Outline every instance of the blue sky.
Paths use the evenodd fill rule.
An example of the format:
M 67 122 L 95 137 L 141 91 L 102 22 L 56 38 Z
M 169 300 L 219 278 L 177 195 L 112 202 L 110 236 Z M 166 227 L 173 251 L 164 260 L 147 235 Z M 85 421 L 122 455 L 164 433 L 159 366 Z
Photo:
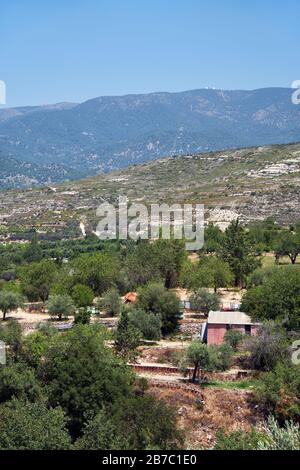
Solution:
M 43 104 L 64 101 L 81 101 L 101 95 L 115 95 L 156 91 L 179 91 L 209 86 L 226 89 L 249 89 L 271 86 L 289 86 L 293 80 L 300 79 L 299 53 L 300 5 L 299 0 L 150 0 L 0 0 L 0 79 L 5 81 L 7 86 L 7 106 Z

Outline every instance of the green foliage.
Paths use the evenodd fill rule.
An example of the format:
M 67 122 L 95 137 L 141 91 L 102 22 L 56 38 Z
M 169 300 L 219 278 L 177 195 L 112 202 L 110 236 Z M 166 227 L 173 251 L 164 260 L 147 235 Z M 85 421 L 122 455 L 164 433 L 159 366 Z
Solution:
M 205 241 L 203 251 L 208 254 L 219 252 L 223 242 L 224 236 L 223 232 L 222 232 L 218 226 L 211 224 L 209 224 L 207 228 L 205 230 Z
M 83 436 L 76 440 L 75 445 L 76 450 L 127 450 L 128 440 L 128 435 L 122 437 L 117 425 L 113 421 L 110 413 L 101 410 L 95 417 L 86 423 L 83 432 Z
M 218 370 L 223 371 L 228 370 L 231 364 L 232 357 L 233 353 L 233 349 L 230 345 L 223 343 L 225 344 L 218 345 L 214 345 L 208 346 L 209 351 L 210 355 L 210 364 L 209 369 L 212 370 Z
M 236 350 L 239 348 L 238 347 L 243 340 L 245 336 L 242 332 L 234 328 L 227 331 L 224 336 L 224 341 L 234 349 Z
M 20 270 L 20 276 L 22 292 L 26 295 L 29 301 L 37 301 L 42 300 L 43 302 L 47 300 L 52 286 L 53 285 L 58 274 L 58 267 L 53 260 L 43 260 L 42 261 L 28 264 L 21 267 Z
M 268 279 L 273 276 L 273 274 L 277 272 L 279 268 L 276 266 L 268 268 L 259 268 L 254 271 L 248 276 L 247 281 L 247 289 L 248 289 L 262 285 Z
M 277 259 L 283 256 L 288 256 L 293 264 L 295 264 L 298 256 L 300 252 L 300 234 L 298 233 L 295 234 L 287 231 L 283 231 L 280 235 L 276 243 L 275 248 L 275 254 Z
M 263 221 L 256 221 L 251 223 L 248 227 L 249 238 L 252 244 L 256 247 L 256 251 L 265 252 L 269 252 L 274 249 L 276 241 L 280 228 L 275 222 L 273 218 L 269 218 Z
M 44 403 L 40 401 L 33 403 L 14 399 L 4 405 L 0 406 L 0 448 L 3 450 L 48 450 L 69 449 L 71 444 L 69 435 L 66 428 L 67 421 L 64 412 L 59 408 L 48 409 Z
M 203 343 L 199 340 L 194 340 L 189 346 L 186 351 L 182 362 L 183 370 L 185 365 L 194 366 L 192 381 L 195 382 L 199 371 L 204 372 L 212 371 L 217 370 L 225 371 L 230 367 L 233 351 L 231 347 L 227 344 L 217 345 L 208 345 Z
M 229 227 L 226 230 L 225 235 L 221 249 L 220 254 L 223 260 L 228 263 L 235 277 L 235 286 L 244 286 L 246 281 L 247 276 L 259 266 L 260 262 L 257 258 L 255 250 L 245 229 L 238 220 L 231 223 Z
M 159 259 L 154 251 L 153 246 L 146 242 L 142 241 L 136 245 L 134 249 L 129 253 L 125 261 L 125 268 L 126 276 L 128 279 L 128 287 L 131 291 L 150 282 L 160 281 L 162 277 L 159 268 Z
M 241 309 L 250 315 L 252 319 L 260 321 L 269 320 L 275 320 L 282 321 L 288 329 L 296 328 L 300 328 L 300 292 L 299 288 L 300 280 L 300 270 L 298 266 L 290 266 L 277 269 L 259 286 L 251 289 L 243 296 Z
M 215 293 L 210 293 L 207 289 L 201 288 L 194 292 L 190 298 L 190 302 L 192 310 L 198 311 L 208 315 L 211 310 L 215 311 L 219 310 L 221 298 L 220 298 L 219 294 Z
M 168 288 L 176 287 L 181 269 L 186 257 L 185 247 L 183 242 L 179 240 L 164 240 L 160 239 L 151 244 L 146 241 L 142 241 L 136 244 L 134 248 L 128 255 L 125 264 L 125 269 L 128 280 L 128 288 L 134 290 L 143 285 L 155 282 L 162 282 Z
M 35 376 L 34 370 L 21 363 L 17 363 L 9 366 L 0 366 L 0 403 L 10 400 L 13 397 L 24 400 L 35 401 L 41 397 L 41 389 Z
M 101 295 L 106 291 L 111 288 L 111 286 L 117 283 L 119 278 L 120 270 L 118 257 L 114 254 L 105 252 L 97 252 L 93 253 L 86 253 L 81 255 L 73 261 L 72 265 L 73 271 L 73 284 L 83 284 L 91 288 L 96 294 Z
M 32 239 L 29 245 L 26 249 L 24 255 L 24 259 L 29 263 L 33 262 L 37 262 L 41 260 L 43 255 L 42 250 L 38 242 L 38 238 L 36 232 L 34 232 Z
M 156 341 L 160 340 L 161 336 L 161 332 L 162 324 L 160 316 L 151 312 L 146 312 L 141 309 L 134 309 L 129 312 L 129 316 L 130 324 L 139 330 L 142 334 L 144 339 L 149 340 Z
M 81 433 L 87 414 L 92 417 L 98 413 L 106 403 L 113 405 L 131 393 L 131 389 L 133 378 L 133 373 L 125 364 L 116 357 L 111 349 L 104 345 L 104 341 L 107 336 L 104 329 L 98 326 L 82 325 L 77 325 L 62 335 L 55 335 L 50 344 L 40 368 L 40 377 L 47 386 L 50 406 L 61 406 L 70 419 L 70 429 L 73 436 L 77 436 Z
M 49 338 L 46 334 L 41 331 L 35 331 L 24 338 L 22 344 L 22 349 L 21 351 L 22 359 L 26 361 L 26 363 L 33 367 L 37 368 L 40 364 L 41 360 L 44 355 L 47 348 L 49 342 Z
M 277 420 L 282 424 L 287 420 L 293 420 L 299 422 L 300 418 L 300 367 L 287 362 L 288 363 L 278 363 L 274 370 L 262 375 L 255 391 L 256 398 L 261 405 L 265 408 L 266 412 L 274 415 Z
M 250 432 L 236 431 L 231 432 L 227 432 L 223 430 L 218 431 L 216 435 L 217 441 L 213 450 L 256 450 L 260 442 L 265 439 L 264 434 L 257 432 L 254 428 Z
M 98 303 L 99 308 L 104 310 L 108 316 L 115 316 L 120 314 L 122 304 L 121 300 L 120 295 L 117 289 L 113 287 L 106 292 L 104 293 L 103 297 Z
M 271 322 L 269 322 L 259 327 L 257 335 L 249 337 L 245 340 L 244 348 L 250 353 L 249 362 L 250 368 L 266 371 L 272 370 L 276 365 L 279 362 L 287 359 L 289 353 L 288 348 L 287 339 L 284 330 L 277 325 Z
M 55 296 L 50 296 L 50 297 L 46 305 L 48 312 L 51 316 L 57 317 L 60 321 L 63 317 L 66 318 L 71 315 L 74 314 L 75 310 L 75 305 L 74 307 L 73 301 L 71 297 L 67 295 L 53 295 Z
M 75 324 L 81 324 L 85 325 L 90 323 L 91 318 L 91 314 L 87 308 L 80 308 L 75 312 L 74 321 Z
M 194 369 L 192 380 L 194 383 L 196 380 L 199 369 L 204 370 L 208 370 L 211 364 L 211 357 L 207 345 L 198 340 L 194 340 L 189 346 L 186 351 L 186 360 L 187 364 L 192 365 Z
M 158 261 L 159 270 L 161 275 L 164 282 L 165 287 L 169 289 L 177 287 L 179 275 L 183 264 L 187 257 L 184 242 L 180 240 L 168 240 L 158 239 L 152 246 L 152 248 Z
M 3 316 L 3 320 L 5 320 L 7 313 L 17 309 L 17 308 L 21 307 L 22 303 L 22 300 L 19 294 L 12 291 L 9 291 L 4 290 L 0 291 L 0 311 L 2 311 Z
M 300 450 L 300 429 L 299 425 L 292 422 L 286 421 L 283 427 L 280 427 L 278 423 L 273 416 L 270 416 L 267 421 L 264 425 L 265 439 L 264 439 L 258 443 L 258 450 L 285 451 L 291 451 Z
M 197 264 L 190 261 L 185 262 L 181 274 L 180 281 L 183 286 L 189 289 L 194 290 L 205 287 L 208 288 L 214 288 L 215 292 L 216 292 L 218 288 L 229 287 L 233 282 L 233 274 L 228 263 L 214 256 L 207 256 L 201 258 Z
M 92 289 L 87 286 L 80 284 L 76 284 L 71 290 L 71 296 L 76 307 L 87 307 L 92 305 L 94 297 L 94 293 L 93 293 Z
M 111 408 L 101 412 L 92 420 L 86 426 L 83 437 L 76 442 L 76 448 L 87 450 L 87 449 L 100 450 L 128 450 L 133 449 L 138 450 L 157 449 L 161 450 L 178 449 L 182 441 L 179 432 L 176 427 L 176 415 L 174 411 L 165 405 L 163 401 L 154 398 L 150 396 L 138 397 L 136 396 L 125 400 L 118 405 L 113 411 Z
M 10 320 L 4 324 L 0 325 L 0 339 L 6 343 L 9 347 L 9 350 L 7 351 L 7 355 L 12 357 L 12 359 L 18 358 L 22 345 L 22 329 L 20 324 L 15 320 Z
M 181 315 L 180 304 L 180 300 L 175 293 L 166 289 L 161 284 L 151 283 L 138 290 L 138 297 L 136 305 L 139 308 L 147 312 L 160 316 L 162 323 L 162 334 L 165 335 L 170 334 L 176 331 L 178 327 L 178 321 Z
M 126 360 L 134 360 L 137 355 L 137 347 L 139 346 L 141 337 L 141 332 L 135 327 L 130 323 L 128 312 L 124 309 L 121 313 L 120 320 L 119 318 L 117 329 L 115 343 L 115 349 L 118 355 L 122 358 Z

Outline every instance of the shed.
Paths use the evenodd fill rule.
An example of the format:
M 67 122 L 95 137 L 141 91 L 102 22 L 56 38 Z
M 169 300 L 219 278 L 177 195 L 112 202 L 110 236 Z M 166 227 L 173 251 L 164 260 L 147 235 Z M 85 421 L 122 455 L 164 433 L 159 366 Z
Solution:
M 253 322 L 249 316 L 243 312 L 237 311 L 226 312 L 222 311 L 211 311 L 208 316 L 206 338 L 207 336 L 207 344 L 222 344 L 224 341 L 224 336 L 228 330 L 232 329 L 236 329 L 247 335 L 255 335 L 260 324 Z

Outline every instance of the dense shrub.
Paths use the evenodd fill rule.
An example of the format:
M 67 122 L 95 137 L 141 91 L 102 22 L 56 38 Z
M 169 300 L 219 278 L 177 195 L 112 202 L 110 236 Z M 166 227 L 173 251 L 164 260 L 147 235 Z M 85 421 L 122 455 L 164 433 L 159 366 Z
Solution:
M 162 324 L 160 316 L 150 312 L 146 312 L 140 309 L 134 309 L 129 312 L 129 319 L 131 324 L 136 328 L 142 332 L 143 338 L 149 340 L 153 340 L 155 341 L 161 339 L 161 330 Z

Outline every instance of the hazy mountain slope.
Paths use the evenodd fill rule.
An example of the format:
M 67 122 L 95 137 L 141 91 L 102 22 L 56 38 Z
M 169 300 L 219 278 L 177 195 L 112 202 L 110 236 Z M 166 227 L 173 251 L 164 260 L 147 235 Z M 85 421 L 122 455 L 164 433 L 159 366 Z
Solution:
M 0 148 L 4 155 L 41 165 L 52 163 L 64 164 L 67 168 L 66 177 L 88 175 L 119 168 L 168 155 L 191 154 L 206 151 L 273 143 L 286 143 L 298 141 L 300 137 L 300 107 L 291 103 L 291 89 L 272 88 L 250 91 L 197 90 L 178 93 L 156 93 L 145 95 L 134 95 L 96 98 L 77 105 L 65 103 L 51 106 L 7 109 L 0 110 Z
M 37 164 L 26 161 L 19 160 L 13 157 L 3 156 L 0 152 L 0 189 L 19 188 L 47 184 L 63 181 L 72 175 L 69 169 L 62 165 L 56 163 L 42 164 Z

